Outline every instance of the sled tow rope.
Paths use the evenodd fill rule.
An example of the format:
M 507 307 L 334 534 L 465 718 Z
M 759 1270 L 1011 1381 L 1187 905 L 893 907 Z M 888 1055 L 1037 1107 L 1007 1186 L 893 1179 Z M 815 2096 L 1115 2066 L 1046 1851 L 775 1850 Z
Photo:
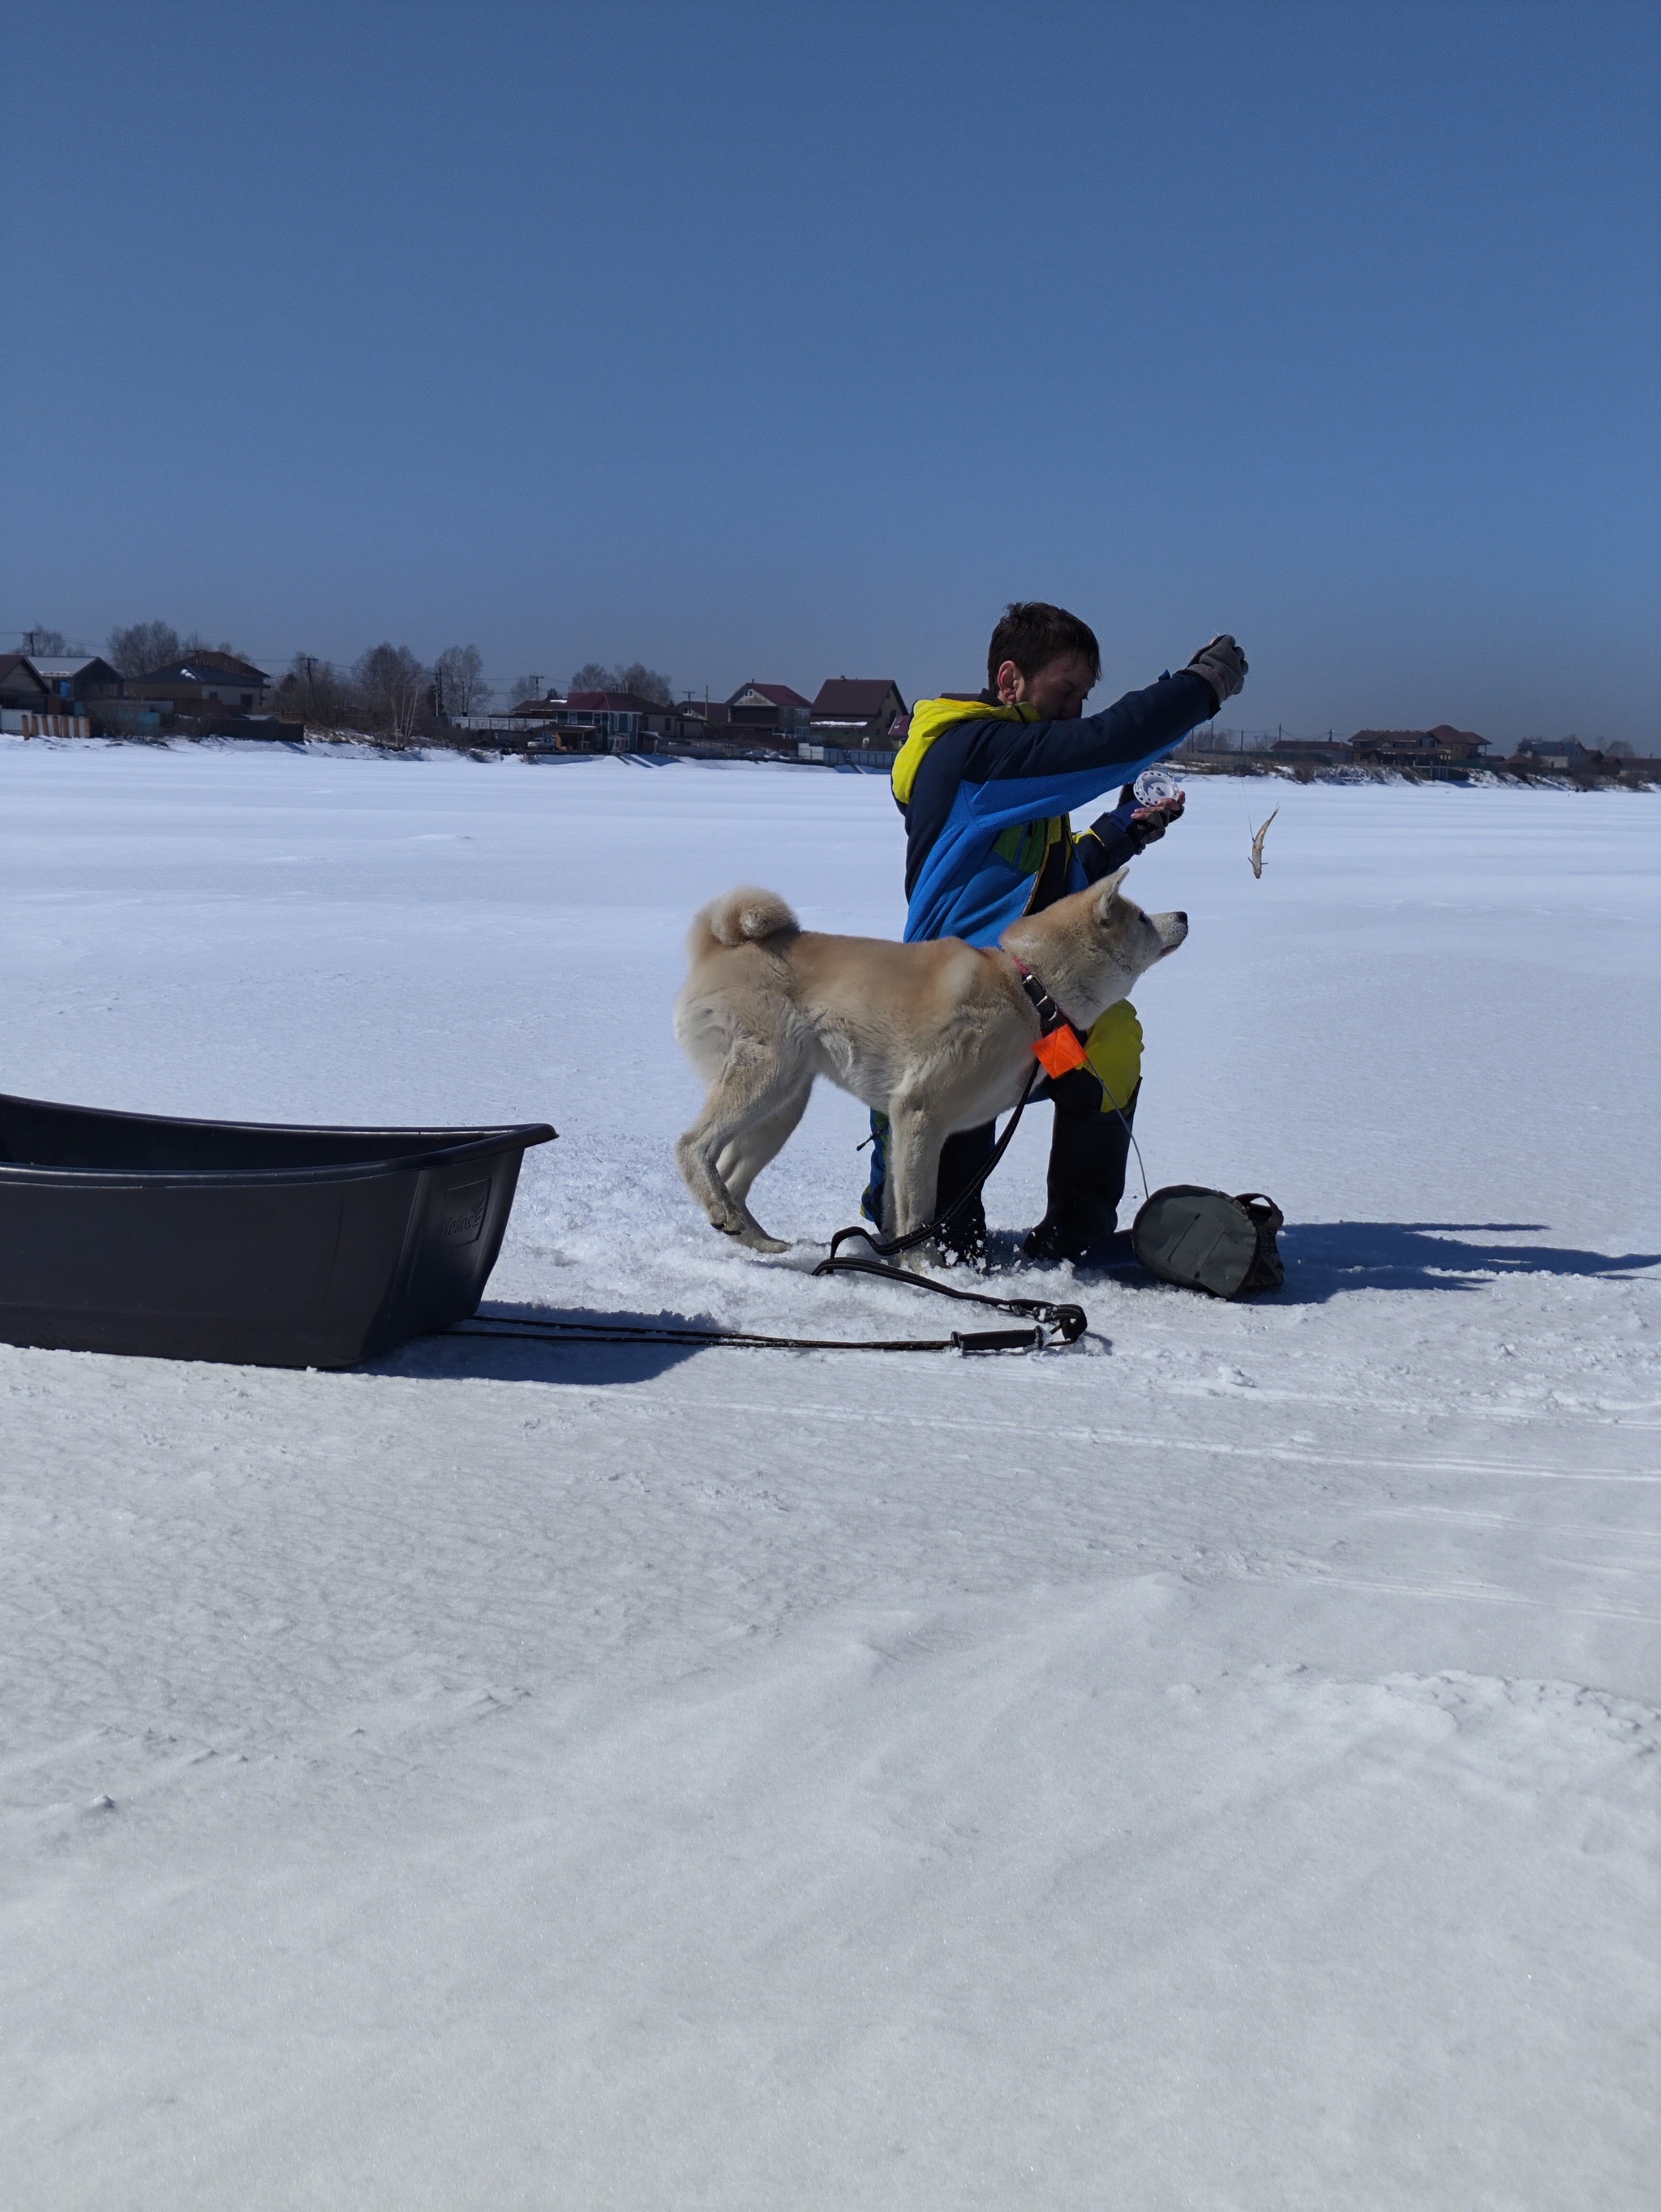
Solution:
M 1040 1301 L 1004 1300 L 922 1280 L 897 1269 L 858 1261 L 841 1262 L 843 1267 L 878 1275 L 1024 1318 L 1024 1327 L 954 1332 L 940 1339 L 822 1340 L 669 1323 L 612 1323 L 599 1321 L 485 1316 L 452 1325 L 443 1334 L 556 1344 L 723 1345 L 741 1348 L 910 1352 L 958 1352 L 964 1355 L 1045 1350 L 1053 1341 L 1074 1342 L 1086 1327 L 1086 1315 L 1076 1306 L 1053 1306 Z

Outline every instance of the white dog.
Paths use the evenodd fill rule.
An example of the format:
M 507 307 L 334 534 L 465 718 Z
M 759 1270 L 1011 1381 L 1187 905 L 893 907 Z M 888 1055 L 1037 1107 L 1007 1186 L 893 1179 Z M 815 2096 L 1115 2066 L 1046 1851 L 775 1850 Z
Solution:
M 1079 1031 L 1089 1027 L 1188 933 L 1183 913 L 1149 916 L 1119 893 L 1123 871 L 1007 928 L 999 948 L 974 948 L 956 938 L 911 945 L 804 932 L 783 899 L 766 890 L 739 888 L 709 903 L 695 919 L 689 939 L 691 972 L 674 1006 L 674 1033 L 709 1091 L 702 1114 L 675 1146 L 681 1174 L 715 1226 L 759 1252 L 788 1249 L 762 1229 L 745 1203 L 752 1182 L 794 1131 L 820 1073 L 888 1116 L 891 1132 L 883 1231 L 904 1237 L 933 1218 L 940 1146 L 950 1134 L 987 1123 L 1020 1098 L 1043 1025 L 1022 983 L 1023 967 Z

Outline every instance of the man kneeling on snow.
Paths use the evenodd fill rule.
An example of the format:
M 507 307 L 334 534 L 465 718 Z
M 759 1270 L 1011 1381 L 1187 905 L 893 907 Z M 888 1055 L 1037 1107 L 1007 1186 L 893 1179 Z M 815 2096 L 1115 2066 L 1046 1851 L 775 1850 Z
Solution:
M 1232 635 L 1218 635 L 1185 668 L 1087 718 L 1080 711 L 1101 671 L 1098 639 L 1082 620 L 1044 602 L 1013 603 L 990 638 L 986 691 L 918 702 L 892 773 L 893 792 L 907 826 L 907 942 L 957 935 L 972 945 L 995 945 L 1007 925 L 1119 869 L 1183 812 L 1183 794 L 1140 807 L 1134 781 L 1241 690 L 1248 665 Z M 1029 1258 L 1079 1261 L 1099 1253 L 1116 1228 L 1141 1070 L 1141 1029 L 1128 1000 L 1109 1009 L 1088 1035 L 1088 1064 L 1035 1089 L 1056 1104 L 1045 1216 L 1024 1242 Z M 995 1141 L 994 1124 L 948 1138 L 941 1156 L 935 1214 L 945 1212 L 984 1165 Z M 945 1234 L 955 1257 L 974 1261 L 985 1252 L 985 1212 L 977 1196 Z M 880 1223 L 886 1123 L 873 1115 L 873 1173 L 863 1202 L 867 1216 Z M 1068 815 L 1122 782 L 1121 803 L 1075 836 Z

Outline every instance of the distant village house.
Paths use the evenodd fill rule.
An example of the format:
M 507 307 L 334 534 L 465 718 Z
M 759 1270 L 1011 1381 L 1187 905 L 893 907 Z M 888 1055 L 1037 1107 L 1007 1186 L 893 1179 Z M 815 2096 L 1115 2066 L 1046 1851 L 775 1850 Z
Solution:
M 813 738 L 837 745 L 878 746 L 892 742 L 896 726 L 909 712 L 897 686 L 890 679 L 848 679 L 843 677 L 824 682 L 812 705 L 811 728 Z
M 750 746 L 790 750 L 809 734 L 812 710 L 810 700 L 788 684 L 751 679 L 725 701 L 686 699 L 680 707 L 685 733 L 694 738 L 718 738 L 746 742 Z
M 259 713 L 267 707 L 271 680 L 268 674 L 234 653 L 205 649 L 127 681 L 127 697 L 168 705 L 175 714 L 192 714 L 217 705 L 246 714 Z
M 79 694 L 75 685 L 77 674 L 89 666 L 105 670 L 119 693 L 120 679 L 112 668 L 90 658 L 58 659 L 11 653 L 0 655 L 0 731 L 9 735 L 82 737 L 91 734 L 91 726 L 84 714 L 85 698 L 103 696 L 92 683 Z
M 807 734 L 812 719 L 812 702 L 789 685 L 751 680 L 726 702 L 728 720 L 735 731 L 750 731 L 791 742 Z
M 42 712 L 49 708 L 51 693 L 46 682 L 27 656 L 17 653 L 0 654 L 0 708 Z
M 1564 771 L 1579 769 L 1603 759 L 1603 752 L 1591 750 L 1573 735 L 1557 741 L 1536 738 L 1524 739 L 1518 744 L 1515 757 L 1537 768 Z
M 123 696 L 123 679 L 113 665 L 98 655 L 46 657 L 31 655 L 32 665 L 45 682 L 54 700 L 78 702 L 118 699 Z
M 471 718 L 465 727 L 495 726 L 502 723 L 544 737 L 561 750 L 610 751 L 649 749 L 660 738 L 679 734 L 680 710 L 631 694 L 594 691 L 548 696 L 515 702 L 508 716 Z
M 1351 757 L 1357 764 L 1390 767 L 1469 767 L 1477 763 L 1479 756 L 1488 749 L 1488 741 L 1475 733 L 1441 724 L 1428 731 L 1396 731 L 1366 730 L 1357 732 L 1351 742 Z

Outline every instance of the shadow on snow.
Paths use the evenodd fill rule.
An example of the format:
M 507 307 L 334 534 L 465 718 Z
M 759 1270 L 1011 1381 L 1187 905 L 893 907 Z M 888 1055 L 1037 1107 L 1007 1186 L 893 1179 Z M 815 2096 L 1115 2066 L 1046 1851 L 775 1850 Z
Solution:
M 1542 1243 L 1478 1242 L 1479 1238 L 1542 1233 L 1545 1224 L 1337 1222 L 1287 1224 L 1279 1240 L 1289 1271 L 1286 1289 L 1277 1295 L 1285 1303 L 1322 1303 L 1348 1290 L 1473 1291 L 1494 1277 L 1532 1274 L 1623 1280 L 1661 1263 L 1661 1253 L 1607 1254 Z
M 1615 1280 L 1634 1280 L 1640 1272 L 1661 1265 L 1661 1252 L 1610 1254 L 1542 1243 L 1478 1243 L 1474 1238 L 1542 1234 L 1547 1226 L 1538 1223 L 1361 1222 L 1288 1223 L 1277 1240 L 1288 1272 L 1285 1288 L 1246 1301 L 1286 1304 L 1322 1304 L 1346 1291 L 1368 1290 L 1477 1291 L 1495 1277 L 1536 1274 Z M 1110 1280 L 1125 1288 L 1162 1291 L 1169 1288 L 1142 1270 L 1135 1259 L 1127 1231 L 1114 1238 L 1115 1259 L 1099 1269 L 1079 1268 L 1079 1285 Z M 1019 1248 L 1011 1239 L 1007 1257 L 994 1238 L 995 1260 L 1019 1266 Z
M 529 1338 L 441 1332 L 418 1338 L 366 1364 L 366 1370 L 395 1376 L 542 1382 L 586 1386 L 639 1383 L 656 1377 L 711 1346 L 693 1343 L 608 1343 L 578 1340 L 559 1343 Z M 488 1303 L 480 1306 L 477 1318 L 482 1322 L 507 1319 L 585 1328 L 693 1328 L 721 1326 L 708 1316 L 688 1316 L 660 1310 L 656 1314 Z

